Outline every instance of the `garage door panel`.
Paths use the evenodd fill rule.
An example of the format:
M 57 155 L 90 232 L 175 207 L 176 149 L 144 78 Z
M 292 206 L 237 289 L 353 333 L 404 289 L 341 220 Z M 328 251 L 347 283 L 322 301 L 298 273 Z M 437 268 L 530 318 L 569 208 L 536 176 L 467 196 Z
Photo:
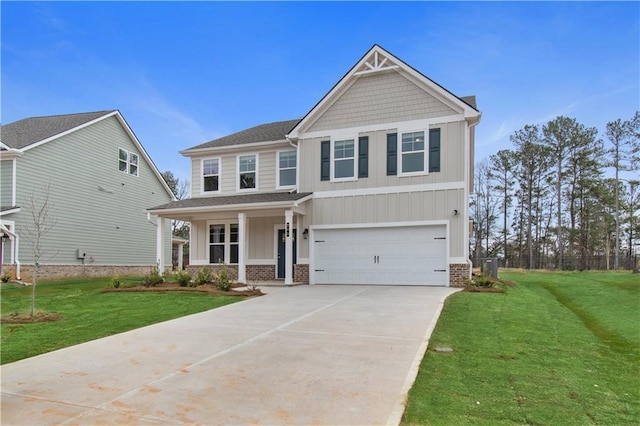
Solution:
M 388 284 L 415 285 L 446 285 L 446 231 L 444 226 L 419 226 L 413 227 L 331 229 L 314 230 L 314 281 L 319 284 Z

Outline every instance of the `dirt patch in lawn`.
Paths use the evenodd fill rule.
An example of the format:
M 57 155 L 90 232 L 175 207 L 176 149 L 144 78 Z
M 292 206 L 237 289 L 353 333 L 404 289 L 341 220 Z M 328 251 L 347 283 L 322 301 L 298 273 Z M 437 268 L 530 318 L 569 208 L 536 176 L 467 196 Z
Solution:
M 220 295 L 233 296 L 261 296 L 265 294 L 259 289 L 245 289 L 239 290 L 236 288 L 241 288 L 246 286 L 239 284 L 234 284 L 231 290 L 227 291 L 221 290 L 210 284 L 207 284 L 194 287 L 185 287 L 181 286 L 176 283 L 163 283 L 156 286 L 145 287 L 143 286 L 112 288 L 106 288 L 101 291 L 104 293 L 135 292 L 196 292 Z
M 58 321 L 63 319 L 63 316 L 57 313 L 53 312 L 43 312 L 39 311 L 41 312 L 37 312 L 32 316 L 28 313 L 13 313 L 0 317 L 0 323 L 5 324 L 24 324 L 44 322 L 53 322 Z

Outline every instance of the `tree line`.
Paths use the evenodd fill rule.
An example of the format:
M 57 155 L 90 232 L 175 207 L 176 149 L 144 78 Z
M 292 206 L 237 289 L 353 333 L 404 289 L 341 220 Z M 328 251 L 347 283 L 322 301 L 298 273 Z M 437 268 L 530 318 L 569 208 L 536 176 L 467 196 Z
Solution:
M 471 197 L 471 217 L 474 221 L 470 249 L 474 264 L 482 264 L 481 258 L 498 258 L 501 266 L 534 269 L 584 270 L 595 269 L 637 269 L 637 260 L 640 250 L 640 139 L 640 111 L 627 120 L 619 119 L 607 123 L 602 138 L 595 127 L 588 127 L 573 118 L 560 116 L 542 125 L 529 123 L 509 136 L 513 148 L 501 150 L 476 165 L 473 195 Z

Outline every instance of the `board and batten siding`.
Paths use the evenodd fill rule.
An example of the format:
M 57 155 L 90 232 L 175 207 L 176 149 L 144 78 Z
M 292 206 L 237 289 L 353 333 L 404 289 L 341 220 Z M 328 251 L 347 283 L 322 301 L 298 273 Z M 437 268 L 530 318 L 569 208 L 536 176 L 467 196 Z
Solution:
M 252 192 L 272 192 L 276 191 L 276 175 L 277 171 L 276 158 L 277 156 L 276 151 L 272 150 L 256 150 L 238 151 L 231 154 L 227 153 L 223 154 L 211 154 L 191 158 L 191 197 L 224 196 L 235 195 Z M 258 161 L 258 188 L 254 191 L 237 191 L 238 174 L 237 159 L 238 155 L 250 155 L 253 154 L 257 155 Z M 210 158 L 221 158 L 220 192 L 207 194 L 202 192 L 202 185 L 203 181 L 202 170 L 202 160 Z M 288 144 L 283 150 L 294 150 Z
M 389 122 L 395 122 L 454 115 L 455 111 L 416 85 L 406 77 L 397 72 L 385 72 L 360 76 L 322 115 L 307 131 L 319 131 L 332 129 L 347 128 Z
M 454 210 L 461 212 L 466 202 L 463 189 L 442 190 L 349 196 L 317 199 L 312 200 L 313 225 L 386 223 L 401 222 L 448 220 L 451 224 L 450 229 L 450 256 L 459 257 L 464 255 L 464 244 L 465 239 L 463 233 L 467 228 L 456 223 L 463 220 L 463 215 L 453 215 Z
M 5 207 L 12 206 L 13 182 L 13 160 L 0 160 L 0 206 Z
M 387 134 L 395 133 L 399 130 L 394 128 L 374 132 L 354 133 L 352 137 L 356 142 L 360 136 L 369 136 L 368 177 L 351 181 L 333 182 L 320 180 L 320 156 L 321 142 L 330 138 L 323 137 L 301 140 L 299 144 L 301 162 L 300 175 L 300 192 L 329 191 L 351 189 L 358 189 L 423 184 L 431 184 L 451 182 L 463 182 L 465 178 L 464 173 L 464 134 L 465 128 L 464 121 L 430 125 L 431 129 L 437 128 L 441 129 L 440 166 L 440 172 L 432 172 L 427 174 L 414 176 L 387 176 Z
M 77 258 L 78 248 L 86 253 L 85 265 L 156 265 L 156 226 L 148 221 L 146 208 L 169 202 L 171 198 L 116 117 L 110 117 L 30 150 L 18 159 L 17 176 L 18 187 L 17 192 L 18 204 L 22 206 L 21 212 L 16 215 L 16 231 L 21 235 L 20 246 L 20 260 L 25 263 L 33 262 L 32 246 L 25 230 L 32 226 L 29 208 L 32 194 L 41 198 L 49 185 L 50 211 L 56 223 L 43 240 L 44 246 L 42 264 L 82 264 L 82 260 Z M 118 151 L 119 147 L 139 155 L 139 177 L 118 171 Z M 165 260 L 170 265 L 171 253 L 171 236 L 170 223 L 166 220 L 165 247 Z

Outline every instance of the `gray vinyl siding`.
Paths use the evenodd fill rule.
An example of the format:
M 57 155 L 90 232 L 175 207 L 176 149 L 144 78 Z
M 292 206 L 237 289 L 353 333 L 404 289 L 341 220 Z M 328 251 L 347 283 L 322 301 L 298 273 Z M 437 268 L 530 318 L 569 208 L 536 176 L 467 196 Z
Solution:
M 316 199 L 311 201 L 311 208 L 314 225 L 377 223 L 422 221 L 450 220 L 451 251 L 450 256 L 459 257 L 464 255 L 464 236 L 462 232 L 468 228 L 460 225 L 463 220 L 461 215 L 453 216 L 453 210 L 462 211 L 463 207 L 467 202 L 464 197 L 464 190 L 460 189 L 452 190 L 444 190 L 351 196 Z
M 32 194 L 41 198 L 45 188 L 50 185 L 49 194 L 52 215 L 55 219 L 55 226 L 44 238 L 44 255 L 40 263 L 59 264 L 83 264 L 77 257 L 77 249 L 87 253 L 86 264 L 105 265 L 156 265 L 156 227 L 147 220 L 146 208 L 168 202 L 172 199 L 115 116 L 109 118 L 27 151 L 18 160 L 17 176 L 18 188 L 18 204 L 22 206 L 21 212 L 16 215 L 16 230 L 20 235 L 20 260 L 25 263 L 33 262 L 32 246 L 27 230 L 32 227 L 29 207 Z M 118 171 L 118 151 L 119 147 L 139 155 L 139 177 Z M 168 265 L 171 258 L 170 223 L 166 220 L 165 245 L 165 258 Z
M 330 129 L 347 128 L 380 123 L 385 123 L 446 116 L 456 114 L 456 112 L 406 78 L 398 72 L 388 72 L 360 76 L 317 121 L 312 124 L 308 131 L 318 131 Z
M 277 171 L 276 158 L 276 151 L 272 150 L 263 151 L 251 150 L 246 151 L 239 151 L 235 153 L 219 155 L 212 154 L 199 157 L 193 157 L 191 161 L 192 165 L 191 173 L 192 185 L 191 184 L 192 197 L 234 195 L 252 192 L 276 192 L 276 175 Z M 256 191 L 237 191 L 238 182 L 237 161 L 237 155 L 248 155 L 253 154 L 258 155 L 258 187 Z M 202 160 L 208 158 L 221 158 L 220 193 L 202 194 Z M 286 145 L 282 150 L 293 149 L 290 145 Z
M 5 207 L 12 205 L 13 183 L 13 160 L 2 160 L 0 163 L 0 206 Z
M 321 137 L 299 141 L 301 162 L 300 175 L 300 192 L 308 192 L 352 189 L 357 189 L 422 184 L 429 184 L 464 181 L 464 122 L 455 122 L 431 125 L 430 128 L 441 128 L 441 171 L 417 176 L 387 176 L 386 171 L 387 152 L 386 147 L 386 138 L 388 133 L 395 133 L 398 129 L 390 129 L 382 131 L 359 133 L 352 135 L 355 140 L 360 136 L 369 136 L 369 174 L 367 178 L 360 178 L 354 181 L 338 182 L 320 181 L 320 141 L 329 139 Z

